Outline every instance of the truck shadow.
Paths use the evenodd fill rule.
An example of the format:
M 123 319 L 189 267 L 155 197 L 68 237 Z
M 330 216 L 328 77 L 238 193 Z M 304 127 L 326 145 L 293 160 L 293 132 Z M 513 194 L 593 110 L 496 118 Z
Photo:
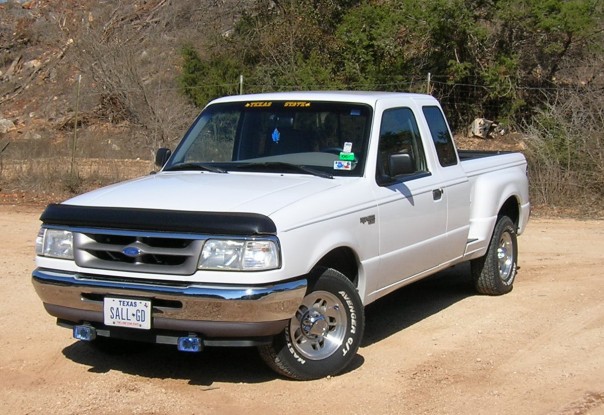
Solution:
M 128 374 L 149 378 L 187 380 L 189 384 L 210 387 L 215 382 L 238 383 L 260 383 L 270 381 L 279 377 L 264 364 L 255 348 L 208 348 L 200 353 L 185 353 L 177 351 L 176 346 L 156 345 L 143 345 L 140 351 L 128 350 L 123 352 L 103 353 L 85 342 L 77 341 L 63 349 L 64 356 L 76 363 L 89 366 L 88 372 L 99 373 L 106 373 L 110 371 L 117 371 Z
M 365 312 L 366 321 L 364 339 L 361 347 L 367 347 L 407 328 L 427 318 L 468 297 L 476 295 L 472 282 L 469 263 L 465 263 L 440 272 L 434 275 L 402 288 L 367 306 Z
M 263 383 L 280 378 L 265 365 L 255 348 L 208 348 L 201 353 L 179 353 L 174 346 L 156 345 L 143 345 L 140 350 L 126 350 L 109 354 L 101 352 L 85 342 L 76 341 L 63 349 L 64 356 L 72 361 L 89 367 L 88 372 L 105 373 L 113 370 L 146 378 L 188 380 L 188 384 L 202 386 L 211 389 L 214 382 L 238 383 Z M 420 321 L 445 309 L 451 305 L 474 294 L 467 266 L 461 265 L 405 287 L 368 306 L 366 310 L 366 327 L 362 347 L 366 347 L 382 340 Z M 351 372 L 363 365 L 362 348 L 344 373 Z

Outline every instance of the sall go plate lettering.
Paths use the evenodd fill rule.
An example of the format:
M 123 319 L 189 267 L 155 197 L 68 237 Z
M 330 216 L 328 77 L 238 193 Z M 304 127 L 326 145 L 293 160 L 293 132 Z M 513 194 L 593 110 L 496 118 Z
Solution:
M 105 325 L 149 330 L 151 327 L 151 316 L 152 312 L 151 301 L 145 300 L 107 297 L 104 300 L 104 321 Z

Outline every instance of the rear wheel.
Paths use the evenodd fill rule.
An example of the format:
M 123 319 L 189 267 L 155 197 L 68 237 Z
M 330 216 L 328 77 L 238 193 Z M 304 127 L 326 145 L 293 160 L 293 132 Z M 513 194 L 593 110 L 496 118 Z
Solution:
M 364 325 L 364 312 L 362 303 L 355 287 L 344 275 L 333 269 L 316 269 L 310 276 L 311 280 L 316 279 L 295 315 L 281 334 L 276 336 L 271 344 L 259 347 L 260 354 L 267 364 L 279 374 L 295 379 L 302 380 L 316 379 L 339 373 L 350 363 L 356 354 L 362 338 Z
M 493 295 L 500 295 L 511 292 L 517 271 L 517 240 L 516 229 L 511 219 L 506 216 L 501 216 L 497 222 L 487 251 L 484 257 L 476 259 L 471 262 L 471 268 L 472 274 L 477 291 L 482 294 Z

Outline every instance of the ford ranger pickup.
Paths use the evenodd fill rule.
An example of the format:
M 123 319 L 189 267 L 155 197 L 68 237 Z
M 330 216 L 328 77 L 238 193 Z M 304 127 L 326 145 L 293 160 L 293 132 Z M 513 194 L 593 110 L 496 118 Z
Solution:
M 365 306 L 406 285 L 468 260 L 476 289 L 481 294 L 500 295 L 511 291 L 517 272 L 517 237 L 527 225 L 530 210 L 526 159 L 521 153 L 458 152 L 441 106 L 431 95 L 376 92 L 290 92 L 223 97 L 207 104 L 175 149 L 160 148 L 155 156 L 158 172 L 77 196 L 62 203 L 48 205 L 41 217 L 42 226 L 36 240 L 36 266 L 31 280 L 47 312 L 79 339 L 101 348 L 146 343 L 172 344 L 182 351 L 197 351 L 216 346 L 255 346 L 270 367 L 285 377 L 304 380 L 320 378 L 343 371 L 355 356 L 363 337 Z

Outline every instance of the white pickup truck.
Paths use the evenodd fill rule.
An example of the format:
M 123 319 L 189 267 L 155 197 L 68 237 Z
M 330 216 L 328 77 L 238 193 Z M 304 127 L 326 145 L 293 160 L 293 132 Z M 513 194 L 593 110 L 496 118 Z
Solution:
M 429 95 L 373 92 L 289 92 L 225 97 L 211 102 L 199 115 L 174 152 L 161 148 L 156 156 L 160 172 L 77 196 L 63 203 L 49 205 L 41 216 L 42 226 L 36 241 L 36 267 L 32 282 L 48 313 L 57 318 L 57 324 L 72 329 L 74 337 L 102 348 L 139 342 L 173 344 L 183 351 L 199 351 L 212 346 L 257 346 L 263 359 L 280 374 L 297 379 L 313 379 L 335 374 L 348 366 L 361 344 L 364 327 L 364 306 L 397 289 L 462 261 L 470 261 L 476 288 L 481 294 L 498 295 L 510 292 L 517 272 L 517 235 L 523 231 L 530 214 L 526 160 L 520 153 L 495 154 L 457 151 L 439 103 Z

